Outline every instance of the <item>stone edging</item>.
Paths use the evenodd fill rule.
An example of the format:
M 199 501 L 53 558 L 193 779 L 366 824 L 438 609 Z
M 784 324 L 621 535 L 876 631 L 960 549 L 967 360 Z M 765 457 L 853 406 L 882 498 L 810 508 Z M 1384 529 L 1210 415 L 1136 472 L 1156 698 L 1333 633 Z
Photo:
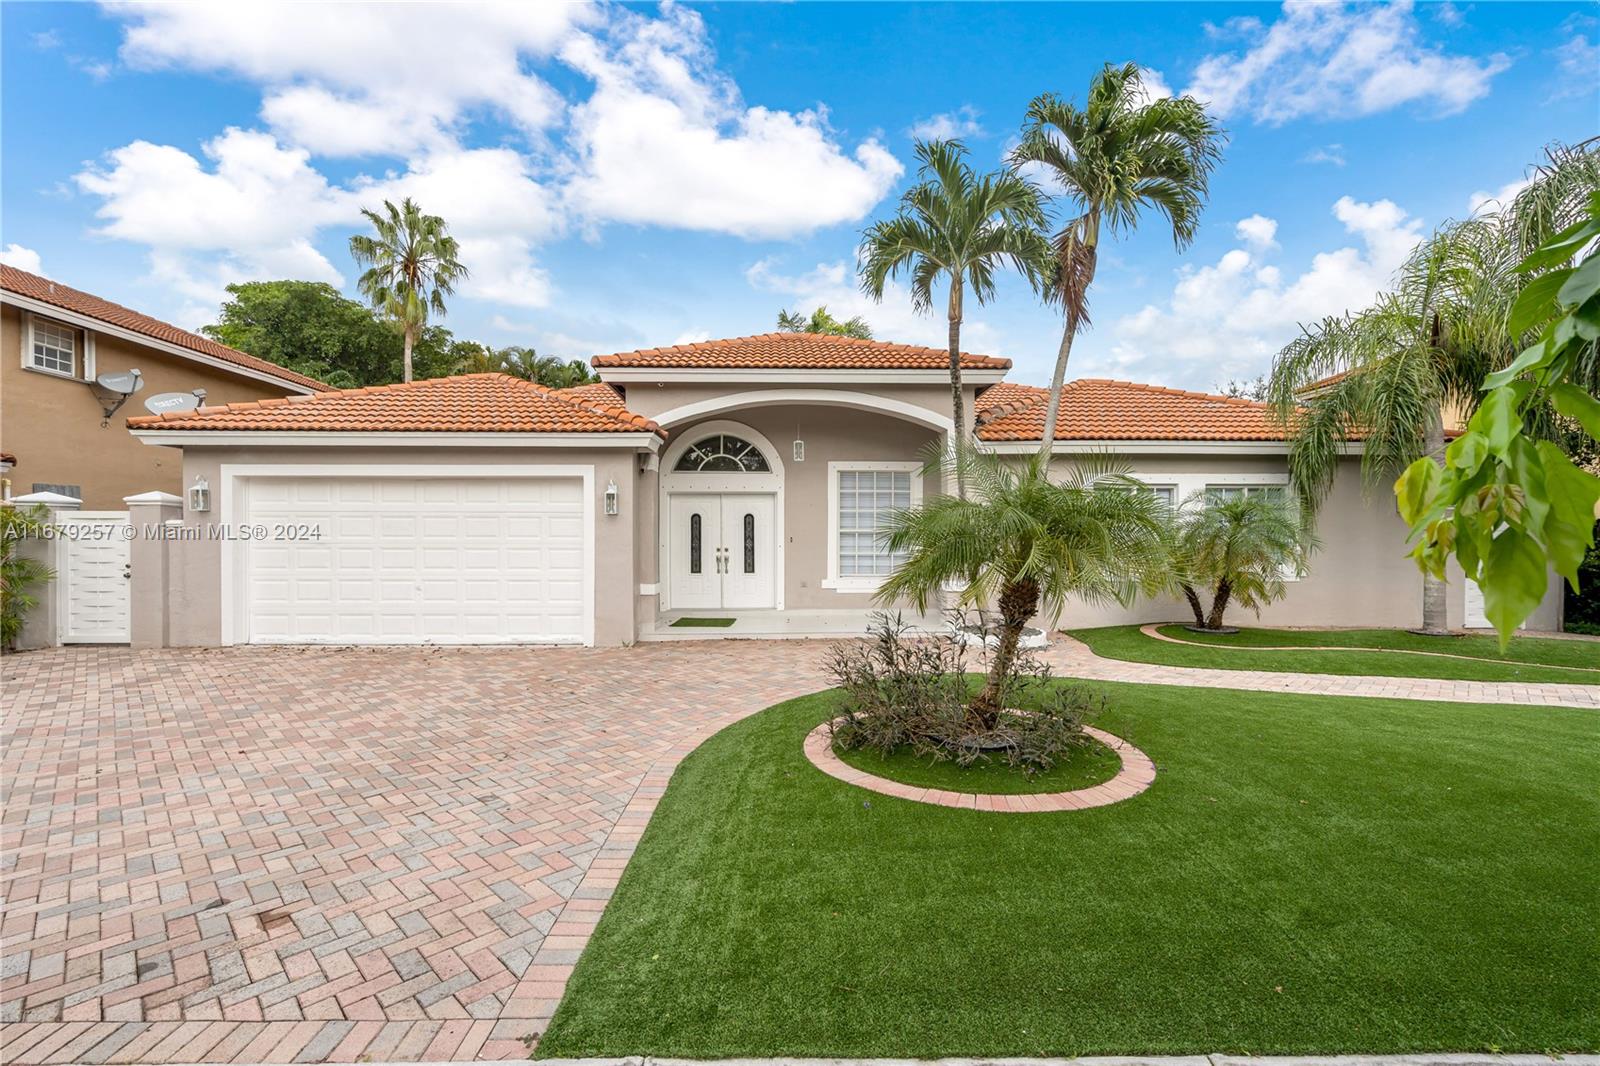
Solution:
M 1121 769 L 1111 780 L 1086 788 L 1064 792 L 1010 795 L 965 793 L 909 785 L 862 771 L 844 762 L 832 750 L 830 722 L 823 721 L 805 737 L 804 750 L 809 761 L 821 771 L 837 779 L 880 794 L 939 806 L 1005 813 L 1023 813 L 1069 811 L 1104 806 L 1131 798 L 1145 791 L 1154 781 L 1156 774 L 1154 764 L 1145 753 L 1119 737 L 1087 725 L 1084 731 L 1117 753 L 1121 762 Z
M 1253 645 L 1229 645 L 1187 640 L 1158 632 L 1161 626 L 1182 623 L 1151 623 L 1140 626 L 1141 634 L 1158 641 L 1189 647 L 1209 649 L 1219 648 L 1231 651 L 1304 651 L 1327 652 L 1358 652 L 1411 655 L 1528 667 L 1536 669 L 1567 670 L 1588 674 L 1596 673 L 1595 668 L 1552 664 L 1527 663 L 1513 660 L 1491 659 L 1448 652 L 1417 649 L 1398 649 L 1370 648 L 1347 645 L 1322 646 L 1318 645 L 1259 646 Z

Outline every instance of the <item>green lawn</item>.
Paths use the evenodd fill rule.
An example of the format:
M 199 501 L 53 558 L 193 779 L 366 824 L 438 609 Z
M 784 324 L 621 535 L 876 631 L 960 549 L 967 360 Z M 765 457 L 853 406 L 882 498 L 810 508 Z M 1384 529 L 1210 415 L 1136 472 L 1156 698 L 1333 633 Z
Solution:
M 1179 625 L 1162 626 L 1160 631 L 1180 640 L 1229 648 L 1221 651 L 1202 646 L 1183 646 L 1145 636 L 1136 625 L 1069 631 L 1101 657 L 1171 666 L 1490 681 L 1510 681 L 1600 684 L 1600 643 L 1518 636 L 1503 655 L 1494 637 L 1469 635 L 1432 638 L 1398 630 L 1306 631 L 1298 630 L 1244 629 L 1233 635 L 1197 634 Z M 1266 650 L 1273 645 L 1334 645 L 1353 650 Z M 1430 655 L 1394 654 L 1400 649 L 1447 653 Z
M 1119 757 L 1102 743 L 1093 742 L 1088 746 L 1074 751 L 1048 770 L 1027 774 L 1014 770 L 998 759 L 990 758 L 968 767 L 962 767 L 951 761 L 938 761 L 903 748 L 886 757 L 868 750 L 835 750 L 841 761 L 866 772 L 915 786 L 966 793 L 1011 794 L 1044 793 L 1078 790 L 1108 781 L 1116 775 L 1121 765 Z
M 1307 696 L 1106 684 L 1112 705 L 1097 723 L 1139 745 L 1160 767 L 1152 789 L 1124 803 L 1077 813 L 1014 815 L 937 808 L 867 792 L 825 776 L 804 759 L 802 738 L 836 706 L 831 693 L 786 702 L 721 731 L 682 763 L 575 973 L 538 1056 L 884 1056 L 1597 1050 L 1600 1046 L 1600 792 L 1600 719 L 1591 711 Z

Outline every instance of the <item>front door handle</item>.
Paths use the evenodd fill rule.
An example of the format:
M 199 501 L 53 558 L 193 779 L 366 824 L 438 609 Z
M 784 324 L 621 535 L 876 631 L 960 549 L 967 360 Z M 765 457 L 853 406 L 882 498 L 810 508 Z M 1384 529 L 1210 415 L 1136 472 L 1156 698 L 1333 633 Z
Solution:
M 122 576 L 126 579 L 131 579 L 131 563 L 129 564 L 125 564 L 124 571 Z

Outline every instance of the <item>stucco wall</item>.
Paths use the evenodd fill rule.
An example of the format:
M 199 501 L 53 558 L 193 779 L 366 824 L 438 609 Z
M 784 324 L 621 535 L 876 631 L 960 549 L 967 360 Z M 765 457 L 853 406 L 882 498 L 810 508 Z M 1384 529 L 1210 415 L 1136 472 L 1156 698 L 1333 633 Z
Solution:
M 210 447 L 184 449 L 184 483 L 203 475 L 214 490 L 212 510 L 201 516 L 185 509 L 183 520 L 186 527 L 226 522 L 229 513 L 228 486 L 222 475 L 223 465 L 384 465 L 404 476 L 434 466 L 473 465 L 537 465 L 590 466 L 594 467 L 595 561 L 595 644 L 602 645 L 626 644 L 634 640 L 634 523 L 629 518 L 636 510 L 636 455 L 628 449 L 504 448 L 414 448 Z M 223 544 L 204 539 L 172 541 L 169 546 L 169 639 L 174 646 L 216 646 L 223 641 Z M 619 515 L 604 516 L 602 495 L 611 480 L 619 487 Z
M 140 369 L 145 386 L 102 426 L 103 410 L 86 383 L 22 368 L 22 312 L 12 305 L 0 306 L 0 449 L 16 455 L 17 465 L 10 474 L 13 495 L 30 493 L 34 483 L 81 485 L 84 510 L 123 509 L 123 497 L 148 491 L 181 492 L 181 456 L 176 448 L 146 446 L 130 436 L 124 423 L 128 416 L 145 414 L 142 399 L 163 392 L 188 392 L 199 387 L 207 390 L 207 404 L 224 404 L 288 395 L 291 389 L 239 376 L 103 334 L 95 334 L 96 375 Z

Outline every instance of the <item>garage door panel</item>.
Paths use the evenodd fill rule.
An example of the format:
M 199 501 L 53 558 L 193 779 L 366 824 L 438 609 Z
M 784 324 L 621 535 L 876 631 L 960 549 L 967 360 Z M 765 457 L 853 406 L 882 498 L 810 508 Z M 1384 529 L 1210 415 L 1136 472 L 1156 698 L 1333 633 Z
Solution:
M 245 640 L 273 642 L 393 643 L 582 642 L 584 638 L 585 502 L 580 479 L 505 478 L 252 479 L 246 493 L 248 521 L 259 523 L 306 523 L 321 526 L 321 540 L 296 542 L 254 542 L 244 545 Z

